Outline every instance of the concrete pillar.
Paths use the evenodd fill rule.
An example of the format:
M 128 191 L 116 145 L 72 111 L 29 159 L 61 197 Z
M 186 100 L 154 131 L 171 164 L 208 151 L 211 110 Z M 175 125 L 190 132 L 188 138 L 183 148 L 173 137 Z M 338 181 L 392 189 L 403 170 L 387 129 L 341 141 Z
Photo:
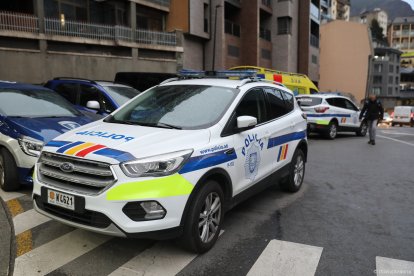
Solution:
M 39 32 L 41 33 L 45 33 L 45 22 L 44 17 L 45 19 L 44 10 L 44 0 L 35 0 L 35 12 L 37 16 L 39 19 Z
M 129 22 L 131 30 L 132 30 L 131 34 L 132 38 L 131 36 L 132 41 L 135 41 L 135 36 L 137 24 L 136 19 L 136 3 L 132 1 L 130 1 L 130 9 Z M 133 59 L 137 59 L 138 57 L 138 49 L 136 48 L 131 48 L 131 55 Z

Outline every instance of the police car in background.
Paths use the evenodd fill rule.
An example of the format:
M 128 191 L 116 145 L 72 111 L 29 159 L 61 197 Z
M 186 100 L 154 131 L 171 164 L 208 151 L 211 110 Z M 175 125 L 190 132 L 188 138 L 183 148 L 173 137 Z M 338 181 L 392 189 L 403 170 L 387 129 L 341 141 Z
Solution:
M 169 80 L 141 94 L 104 119 L 64 134 L 46 144 L 36 165 L 33 194 L 36 210 L 44 215 L 73 226 L 110 235 L 163 239 L 181 236 L 185 245 L 194 252 L 204 252 L 210 249 L 216 241 L 222 225 L 224 213 L 246 197 L 280 181 L 284 189 L 290 192 L 297 192 L 302 186 L 308 149 L 306 134 L 306 121 L 291 91 L 281 86 L 251 77 L 241 80 L 230 80 L 219 77 L 244 76 L 239 72 L 217 72 L 214 77 L 208 77 L 202 72 L 186 72 L 182 79 Z
M 21 184 L 31 183 L 34 165 L 44 144 L 59 135 L 67 131 L 93 121 L 90 118 L 84 115 L 74 108 L 70 103 L 53 91 L 43 87 L 33 85 L 0 81 L 0 187 L 6 191 L 17 190 Z
M 360 110 L 349 98 L 336 93 L 321 93 L 314 95 L 300 95 L 296 97 L 298 102 L 302 109 L 306 113 L 308 124 L 308 132 L 317 132 L 324 135 L 329 139 L 335 139 L 339 131 L 340 132 L 354 132 L 359 136 L 365 136 L 368 128 L 366 121 L 360 121 L 359 118 Z

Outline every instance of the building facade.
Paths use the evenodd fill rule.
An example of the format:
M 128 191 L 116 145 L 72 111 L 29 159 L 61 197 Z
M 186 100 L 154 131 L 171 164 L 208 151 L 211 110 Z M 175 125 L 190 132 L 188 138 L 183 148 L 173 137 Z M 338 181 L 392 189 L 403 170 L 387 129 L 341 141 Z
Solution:
M 291 72 L 299 72 L 307 75 L 317 84 L 319 77 L 319 42 L 320 6 L 319 0 L 293 0 L 289 1 L 267 0 L 172 0 L 169 17 L 167 21 L 167 30 L 182 29 L 184 39 L 183 43 L 184 51 L 183 64 L 184 68 L 209 70 L 227 69 L 235 66 L 248 65 L 258 66 Z
M 334 20 L 343 20 L 348 21 L 350 20 L 350 16 L 351 4 L 349 0 L 321 0 L 321 14 L 323 22 L 328 22 Z
M 414 17 L 396 17 L 391 23 L 388 28 L 388 39 L 389 45 L 393 48 L 399 49 L 404 52 L 414 51 Z
M 173 72 L 182 67 L 182 35 L 180 31 L 172 30 L 167 31 L 167 19 L 171 9 L 169 0 L 113 0 L 103 1 L 81 0 L 3 0 L 0 4 L 0 59 L 2 63 L 0 70 L 0 79 L 36 83 L 41 83 L 58 76 L 77 77 L 96 79 L 113 80 L 116 73 L 122 71 L 151 72 Z
M 364 99 L 366 94 L 369 89 L 369 66 L 373 53 L 370 36 L 370 32 L 367 25 L 354 22 L 348 22 L 341 20 L 335 20 L 321 26 L 321 41 L 320 64 L 320 80 L 319 87 L 321 91 L 332 92 L 341 92 L 353 94 L 358 102 Z
M 384 10 L 377 8 L 371 11 L 367 11 L 362 13 L 358 16 L 352 17 L 351 20 L 357 22 L 371 26 L 371 24 L 374 19 L 378 22 L 380 27 L 382 28 L 384 37 L 388 36 L 387 35 L 388 21 L 388 14 Z
M 392 109 L 397 103 L 400 98 L 400 57 L 402 52 L 396 49 L 386 47 L 374 48 L 374 56 L 372 60 L 371 71 L 373 76 L 370 78 L 371 84 L 371 89 L 370 93 L 377 95 L 378 98 L 381 99 L 385 109 Z

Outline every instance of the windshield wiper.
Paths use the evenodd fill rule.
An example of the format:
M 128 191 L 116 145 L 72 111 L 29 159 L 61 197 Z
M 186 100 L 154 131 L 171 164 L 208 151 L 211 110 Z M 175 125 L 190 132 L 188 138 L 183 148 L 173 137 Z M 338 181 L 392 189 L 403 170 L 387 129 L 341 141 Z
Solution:
M 181 130 L 182 128 L 182 127 L 169 124 L 165 123 L 163 123 L 159 122 L 156 126 L 169 128 L 173 129 L 177 129 Z

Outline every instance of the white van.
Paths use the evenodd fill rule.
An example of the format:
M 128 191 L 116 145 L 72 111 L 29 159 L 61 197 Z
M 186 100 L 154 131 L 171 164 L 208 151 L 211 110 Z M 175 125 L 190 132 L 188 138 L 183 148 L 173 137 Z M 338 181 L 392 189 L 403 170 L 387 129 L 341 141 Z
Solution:
M 392 126 L 398 125 L 402 126 L 405 125 L 409 125 L 414 128 L 414 107 L 412 106 L 397 106 L 394 108 L 394 112 Z

